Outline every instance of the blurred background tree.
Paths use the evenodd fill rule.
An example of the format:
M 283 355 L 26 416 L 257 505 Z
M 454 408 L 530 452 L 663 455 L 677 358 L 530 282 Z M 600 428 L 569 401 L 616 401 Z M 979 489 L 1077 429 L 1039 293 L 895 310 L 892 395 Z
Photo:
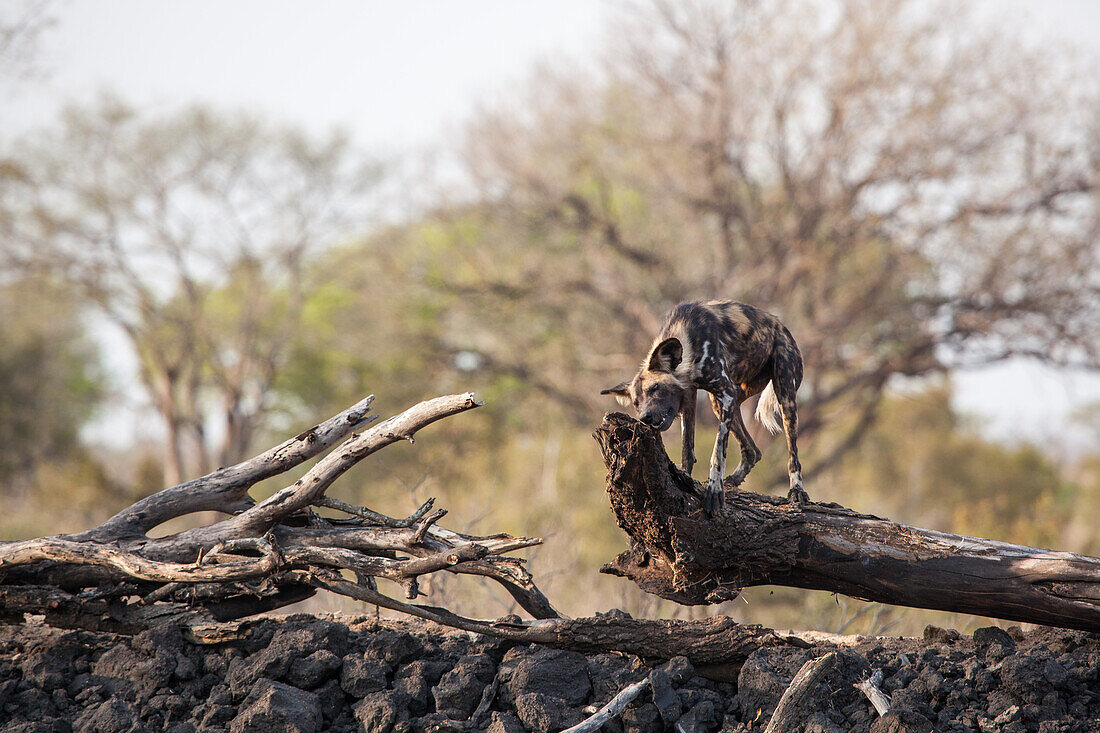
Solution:
M 18 0 L 7 4 L 0 13 L 0 84 L 4 96 L 10 96 L 19 85 L 40 76 L 43 72 L 40 56 L 40 37 L 54 24 L 53 8 L 50 0 Z
M 102 365 L 98 345 L 85 333 L 82 309 L 63 280 L 38 277 L 5 268 L 0 276 L 0 438 L 0 537 L 31 536 L 49 525 L 61 529 L 80 527 L 91 517 L 107 517 L 102 508 L 124 501 L 128 493 L 108 476 L 102 462 L 86 444 L 84 431 L 108 393 L 108 377 Z M 35 0 L 5 4 L 0 10 L 0 127 L 5 121 L 4 109 L 16 101 L 27 84 L 45 75 L 39 56 L 40 38 L 53 24 L 51 3 Z M 11 141 L 0 137 L 0 241 L 10 242 L 14 232 L 16 192 L 26 183 L 25 171 L 7 152 Z
M 164 484 L 171 485 L 249 456 L 254 435 L 277 404 L 270 388 L 302 326 L 303 303 L 318 285 L 308 280 L 311 260 L 335 239 L 348 236 L 349 226 L 363 227 L 367 193 L 378 179 L 378 168 L 351 150 L 343 135 L 321 139 L 245 116 L 194 108 L 160 116 L 144 115 L 117 100 L 106 97 L 91 107 L 68 109 L 58 130 L 44 132 L 23 144 L 18 164 L 23 172 L 13 233 L 6 245 L 9 267 L 64 279 L 84 301 L 121 330 L 139 359 L 141 380 L 164 424 Z
M 0 352 L 0 495 L 6 510 L 0 526 L 13 529 L 25 523 L 20 515 L 29 511 L 39 517 L 38 510 L 56 519 L 71 520 L 71 515 L 61 518 L 57 512 L 84 502 L 66 496 L 72 486 L 60 487 L 48 485 L 56 477 L 88 484 L 89 493 L 99 493 L 108 483 L 96 460 L 81 443 L 81 428 L 87 423 L 104 396 L 103 377 L 96 348 L 83 333 L 77 305 L 56 283 L 23 280 L 7 282 L 0 289 L 0 339 L 5 347 Z
M 469 125 L 463 159 L 479 197 L 440 210 L 408 229 L 390 233 L 381 245 L 403 253 L 401 265 L 423 273 L 423 299 L 435 304 L 445 327 L 433 322 L 423 331 L 437 353 L 473 353 L 484 370 L 515 377 L 569 407 L 582 420 L 607 403 L 594 395 L 633 371 L 669 306 L 690 298 L 730 297 L 780 313 L 801 344 L 808 374 L 800 395 L 800 424 L 812 447 L 808 474 L 832 464 L 866 432 L 890 382 L 1026 354 L 1050 363 L 1096 366 L 1100 357 L 1098 148 L 1096 89 L 1076 81 L 1065 60 L 1032 50 L 922 3 L 797 2 L 655 3 L 625 16 L 611 33 L 604 76 L 592 82 L 568 70 L 538 72 L 512 100 L 480 115 Z
M 1 325 L 12 344 L 50 343 L 43 357 L 4 356 L 0 389 L 16 464 L 87 450 L 85 424 L 106 384 L 80 325 L 107 319 L 137 355 L 142 386 L 165 431 L 162 460 L 115 460 L 95 478 L 54 475 L 49 486 L 109 503 L 229 463 L 372 392 L 383 415 L 440 392 L 477 389 L 490 404 L 413 446 L 394 447 L 345 498 L 399 514 L 431 495 L 473 530 L 494 528 L 547 537 L 531 564 L 545 591 L 570 615 L 618 606 L 645 615 L 725 614 L 771 625 L 853 631 L 915 631 L 928 621 L 967 626 L 967 618 L 882 608 L 807 591 L 756 589 L 717 609 L 677 608 L 594 572 L 623 546 L 603 495 L 603 467 L 589 431 L 610 404 L 597 394 L 635 369 L 668 308 L 682 299 L 724 297 L 748 301 L 782 316 L 803 349 L 807 377 L 798 397 L 810 496 L 933 528 L 1078 551 L 1100 552 L 1092 519 L 1100 505 L 1100 452 L 1067 458 L 1046 446 L 995 443 L 952 405 L 952 373 L 1020 355 L 1058 366 L 1095 369 L 1100 358 L 1100 99 L 1089 63 L 1054 45 L 1035 47 L 980 22 L 971 6 L 865 0 L 655 1 L 622 9 L 610 23 L 596 74 L 559 64 L 533 71 L 505 101 L 487 106 L 468 120 L 453 168 L 401 181 L 340 136 L 322 137 L 246 115 L 196 107 L 154 115 L 110 97 L 68 110 L 55 126 L 6 145 L 0 180 L 4 298 L 35 307 Z M 479 615 L 504 614 L 510 603 L 442 578 L 426 591 Z M 378 206 L 379 190 L 396 186 L 430 203 L 401 218 Z M 783 451 L 770 451 L 746 488 L 782 487 Z M 35 410 L 57 409 L 57 394 L 68 395 L 55 423 L 20 427 Z M 47 533 L 59 529 L 28 515 L 4 532 Z M 1004 400 L 1043 400 L 1028 384 L 1019 384 Z

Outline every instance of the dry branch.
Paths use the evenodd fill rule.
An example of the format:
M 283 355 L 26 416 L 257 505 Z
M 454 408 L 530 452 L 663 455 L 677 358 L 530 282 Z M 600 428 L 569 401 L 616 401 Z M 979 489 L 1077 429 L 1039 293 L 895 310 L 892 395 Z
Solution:
M 891 706 L 890 700 L 882 691 L 879 686 L 882 682 L 883 676 L 882 671 L 876 670 L 869 678 L 853 685 L 854 687 L 864 694 L 872 704 L 880 717 L 886 714 L 889 710 Z
M 287 471 L 332 447 L 356 429 L 377 418 L 368 413 L 375 396 L 370 395 L 350 408 L 283 443 L 249 460 L 167 489 L 137 502 L 95 528 L 72 536 L 75 541 L 115 539 L 141 535 L 170 519 L 191 513 L 210 510 L 234 513 L 252 505 L 246 494 L 252 486 L 263 480 Z
M 624 415 L 613 412 L 596 432 L 608 470 L 607 489 L 618 523 L 632 539 L 632 547 L 603 568 L 603 572 L 630 578 L 645 591 L 685 604 L 710 604 L 735 598 L 743 587 L 771 584 L 839 592 L 866 600 L 1100 632 L 1100 559 L 905 526 L 830 504 L 791 505 L 782 499 L 734 490 L 726 492 L 725 510 L 712 517 L 701 510 L 701 486 L 670 462 L 657 432 Z
M 584 721 L 561 732 L 563 733 L 593 733 L 599 730 L 609 721 L 618 715 L 650 685 L 650 676 L 629 685 L 619 692 L 604 706 Z
M 682 655 L 700 670 L 727 678 L 734 677 L 749 654 L 763 646 L 786 646 L 806 649 L 819 642 L 813 634 L 781 634 L 761 626 L 740 624 L 723 615 L 694 621 L 670 619 L 635 619 L 623 614 L 611 614 L 577 619 L 551 618 L 529 621 L 472 619 L 460 616 L 446 609 L 399 601 L 363 584 L 349 581 L 327 571 L 292 574 L 294 580 L 452 628 L 523 643 L 534 643 L 585 653 L 619 652 L 636 655 L 648 660 L 666 660 Z
M 481 405 L 468 393 L 427 400 L 363 432 L 354 432 L 374 418 L 368 414 L 372 397 L 252 459 L 147 497 L 95 528 L 76 534 L 0 543 L 0 605 L 6 618 L 21 617 L 23 612 L 44 613 L 61 624 L 130 631 L 165 620 L 193 625 L 236 618 L 301 600 L 315 592 L 315 585 L 297 580 L 300 573 L 350 571 L 362 579 L 385 578 L 401 584 L 410 598 L 418 596 L 417 577 L 442 570 L 487 577 L 498 581 L 528 613 L 538 619 L 558 616 L 518 559 L 500 555 L 541 543 L 539 539 L 498 534 L 485 537 L 462 534 L 437 525 L 446 512 L 427 502 L 407 518 L 397 519 L 329 497 L 325 493 L 341 475 L 367 456 L 400 440 L 412 441 L 415 433 L 433 422 Z M 334 447 L 300 479 L 256 504 L 247 491 L 259 481 L 288 470 Z M 170 519 L 212 509 L 231 515 L 223 521 L 151 539 L 146 532 Z M 323 520 L 312 513 L 311 506 L 327 506 L 350 516 Z
M 821 680 L 836 664 L 837 655 L 834 651 L 823 656 L 808 660 L 801 668 L 783 694 L 764 733 L 779 733 L 792 729 L 802 719 L 804 712 L 801 708 L 810 697 Z

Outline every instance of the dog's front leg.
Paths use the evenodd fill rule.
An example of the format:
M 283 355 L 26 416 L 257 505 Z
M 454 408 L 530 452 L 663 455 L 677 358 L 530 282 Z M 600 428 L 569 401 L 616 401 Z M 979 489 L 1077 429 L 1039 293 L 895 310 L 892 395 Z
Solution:
M 684 395 L 680 413 L 682 432 L 682 459 L 681 466 L 685 472 L 690 475 L 696 462 L 696 457 L 694 453 L 697 392 L 696 388 L 692 387 L 686 390 Z
M 722 483 L 722 479 L 725 468 L 725 461 L 729 431 L 729 425 L 724 421 L 719 421 L 718 432 L 711 458 L 707 489 L 704 498 L 704 507 L 709 514 L 713 514 L 722 506 L 724 497 Z
M 721 388 L 711 395 L 711 404 L 719 423 L 717 436 L 711 458 L 707 489 L 704 499 L 704 506 L 708 513 L 714 514 L 723 503 L 724 493 L 722 482 L 725 468 L 728 440 L 733 424 L 734 415 L 739 415 L 736 394 L 729 389 Z

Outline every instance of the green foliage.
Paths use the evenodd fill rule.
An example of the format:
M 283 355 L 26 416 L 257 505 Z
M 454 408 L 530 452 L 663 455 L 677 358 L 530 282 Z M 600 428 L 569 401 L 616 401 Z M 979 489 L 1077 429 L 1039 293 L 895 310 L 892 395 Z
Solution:
M 5 346 L 0 352 L 0 504 L 5 508 L 0 519 L 0 540 L 82 529 L 91 519 L 104 519 L 128 497 L 105 475 L 104 464 L 82 445 L 81 432 L 106 395 L 107 387 L 96 349 L 85 334 L 84 323 L 71 293 L 51 282 L 38 279 L 10 279 L 0 289 L 0 340 Z
M 894 396 L 883 405 L 878 422 L 861 445 L 842 464 L 833 483 L 857 487 L 865 495 L 851 497 L 854 502 L 872 502 L 889 516 L 908 523 L 919 521 L 925 526 L 1031 545 L 1056 546 L 1063 544 L 1062 532 L 1084 490 L 1069 479 L 1069 472 L 1034 445 L 1004 445 L 984 440 L 951 410 L 949 389 L 945 383 L 916 393 Z
M 45 462 L 63 460 L 79 452 L 79 432 L 105 394 L 97 355 L 90 341 L 84 336 L 82 323 L 70 294 L 53 284 L 39 280 L 14 280 L 0 287 L 0 340 L 5 346 L 0 352 L 0 486 L 9 486 L 28 477 Z

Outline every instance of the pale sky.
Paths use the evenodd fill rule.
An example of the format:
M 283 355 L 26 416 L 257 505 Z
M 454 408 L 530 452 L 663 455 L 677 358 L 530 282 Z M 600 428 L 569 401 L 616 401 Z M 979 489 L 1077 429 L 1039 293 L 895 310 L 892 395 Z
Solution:
M 589 62 L 598 49 L 604 23 L 614 13 L 615 4 L 580 0 L 529 2 L 511 0 L 374 2 L 357 0 L 237 0 L 66 0 L 57 6 L 58 24 L 43 37 L 40 59 L 49 76 L 22 88 L 0 116 L 9 129 L 27 130 L 49 123 L 66 102 L 87 100 L 100 90 L 111 90 L 137 106 L 171 106 L 196 101 L 255 111 L 320 132 L 337 126 L 349 130 L 364 148 L 387 158 L 447 143 L 476 105 L 502 98 L 539 62 Z M 1075 402 L 1100 399 L 1100 378 L 1086 374 L 1067 375 L 1016 362 L 957 377 L 959 407 L 987 417 L 989 433 L 1004 438 L 1048 439 L 1061 437 L 1066 413 Z M 1025 35 L 1075 44 L 1093 52 L 1100 52 L 1100 0 L 980 0 L 991 21 L 1015 24 Z
M 85 99 L 100 89 L 111 89 L 138 104 L 173 104 L 200 101 L 262 112 L 324 132 L 336 124 L 353 132 L 361 144 L 382 150 L 403 149 L 435 142 L 457 126 L 478 101 L 492 99 L 523 78 L 537 60 L 588 57 L 599 39 L 607 7 L 604 3 L 570 0 L 536 3 L 501 0 L 454 2 L 415 0 L 399 2 L 248 0 L 69 0 L 59 7 L 58 25 L 44 37 L 42 57 L 51 75 L 43 86 L 19 95 L 19 126 L 48 123 L 65 100 Z

